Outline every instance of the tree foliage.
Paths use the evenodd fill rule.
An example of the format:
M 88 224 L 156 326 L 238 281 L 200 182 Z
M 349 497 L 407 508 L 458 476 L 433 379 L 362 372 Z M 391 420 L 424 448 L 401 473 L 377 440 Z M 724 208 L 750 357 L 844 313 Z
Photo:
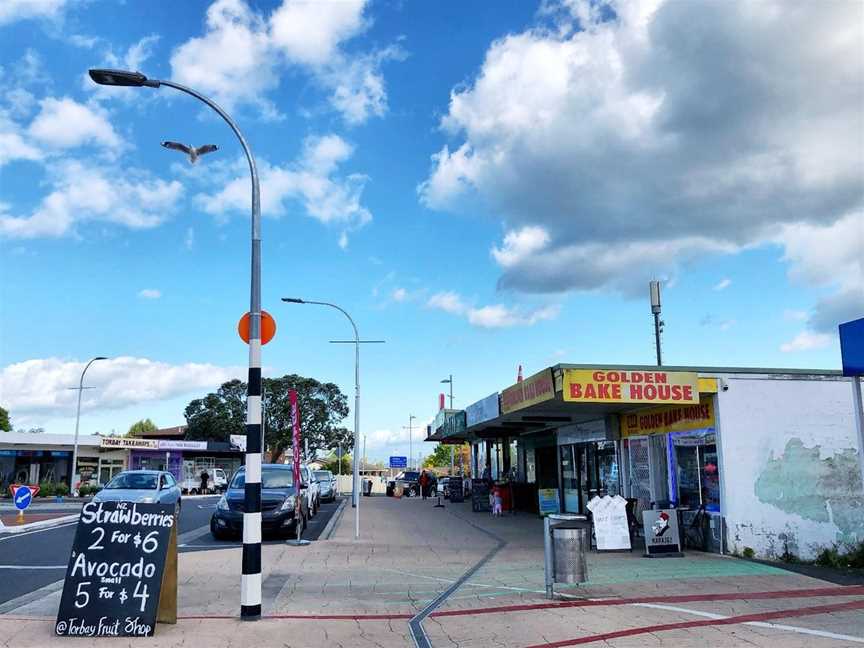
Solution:
M 155 432 L 158 428 L 154 422 L 151 419 L 147 418 L 138 421 L 132 424 L 127 432 L 127 436 L 134 437 L 140 437 L 147 433 Z
M 4 407 L 0 407 L 0 431 L 9 432 L 13 430 L 11 423 L 8 412 Z
M 275 462 L 292 446 L 292 427 L 289 391 L 297 390 L 300 415 L 302 440 L 308 440 L 310 456 L 319 451 L 331 451 L 341 442 L 344 448 L 353 445 L 353 433 L 339 425 L 349 412 L 346 397 L 334 383 L 323 383 L 311 378 L 293 374 L 275 378 L 266 378 L 262 380 L 264 409 L 265 443 Z M 230 434 L 245 434 L 245 418 L 246 384 L 238 379 L 223 384 L 216 392 L 190 402 L 185 411 L 187 423 L 186 438 L 198 440 L 228 441 Z
M 439 443 L 433 452 L 425 458 L 422 465 L 426 468 L 445 468 L 449 469 L 451 465 L 451 449 L 452 447 L 454 469 L 458 471 L 461 465 L 463 471 L 467 471 L 470 464 L 470 447 L 468 444 L 456 445 L 451 445 Z

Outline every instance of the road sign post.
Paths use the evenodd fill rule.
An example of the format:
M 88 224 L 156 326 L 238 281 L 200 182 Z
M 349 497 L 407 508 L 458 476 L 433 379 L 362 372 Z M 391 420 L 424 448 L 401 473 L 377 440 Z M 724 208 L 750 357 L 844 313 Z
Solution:
M 17 516 L 19 521 L 23 520 L 24 512 L 31 504 L 34 497 L 39 491 L 39 486 L 33 486 L 18 484 L 11 484 L 10 488 L 13 498 L 14 504 L 18 512 Z
M 863 483 L 864 481 L 864 403 L 862 403 L 861 385 L 861 377 L 864 373 L 864 317 L 839 325 L 839 335 L 840 339 L 843 375 L 852 377 L 853 413 L 857 433 L 859 465 Z

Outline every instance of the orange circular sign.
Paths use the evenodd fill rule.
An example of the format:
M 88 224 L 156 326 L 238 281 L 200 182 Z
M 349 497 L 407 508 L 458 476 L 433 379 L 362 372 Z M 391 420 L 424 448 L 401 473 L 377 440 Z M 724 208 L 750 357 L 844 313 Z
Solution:
M 276 325 L 275 321 L 271 315 L 265 311 L 261 311 L 261 344 L 266 344 L 273 339 L 276 331 Z M 250 312 L 243 315 L 238 323 L 238 332 L 242 340 L 248 344 L 249 342 L 249 332 Z

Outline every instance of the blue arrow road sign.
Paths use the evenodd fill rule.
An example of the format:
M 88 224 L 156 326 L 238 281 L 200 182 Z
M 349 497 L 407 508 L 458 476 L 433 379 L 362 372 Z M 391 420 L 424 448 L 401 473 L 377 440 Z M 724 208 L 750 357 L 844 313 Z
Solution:
M 407 468 L 407 457 L 403 456 L 391 456 L 389 466 L 391 468 Z
M 17 509 L 24 510 L 28 508 L 32 501 L 32 492 L 29 486 L 24 485 L 17 488 L 14 494 L 14 502 Z

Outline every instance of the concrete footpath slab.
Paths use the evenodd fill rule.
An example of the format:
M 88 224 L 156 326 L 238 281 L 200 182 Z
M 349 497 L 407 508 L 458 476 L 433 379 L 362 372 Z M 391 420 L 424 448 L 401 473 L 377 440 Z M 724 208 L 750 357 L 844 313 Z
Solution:
M 489 558 L 422 623 L 431 646 L 527 648 L 589 644 L 618 646 L 675 645 L 839 646 L 864 644 L 864 587 L 844 588 L 765 565 L 694 552 L 681 559 L 649 560 L 634 554 L 590 554 L 588 584 L 563 590 L 566 600 L 551 602 L 544 599 L 541 521 L 529 515 L 499 518 L 471 513 L 469 504 L 434 508 L 432 501 L 364 497 L 361 506 L 361 539 L 354 540 L 354 511 L 348 504 L 329 538 L 301 548 L 278 543 L 263 546 L 262 560 L 264 621 L 245 623 L 239 621 L 240 548 L 182 553 L 179 559 L 179 624 L 159 627 L 151 645 L 274 646 L 414 646 L 407 622 L 485 558 Z M 53 644 L 53 622 L 61 593 L 56 589 L 22 605 L 4 607 L 5 615 L 0 615 L 0 645 L 22 647 Z M 128 646 L 129 640 L 99 639 L 100 646 Z M 77 642 L 91 644 L 91 639 L 62 639 L 64 644 Z

